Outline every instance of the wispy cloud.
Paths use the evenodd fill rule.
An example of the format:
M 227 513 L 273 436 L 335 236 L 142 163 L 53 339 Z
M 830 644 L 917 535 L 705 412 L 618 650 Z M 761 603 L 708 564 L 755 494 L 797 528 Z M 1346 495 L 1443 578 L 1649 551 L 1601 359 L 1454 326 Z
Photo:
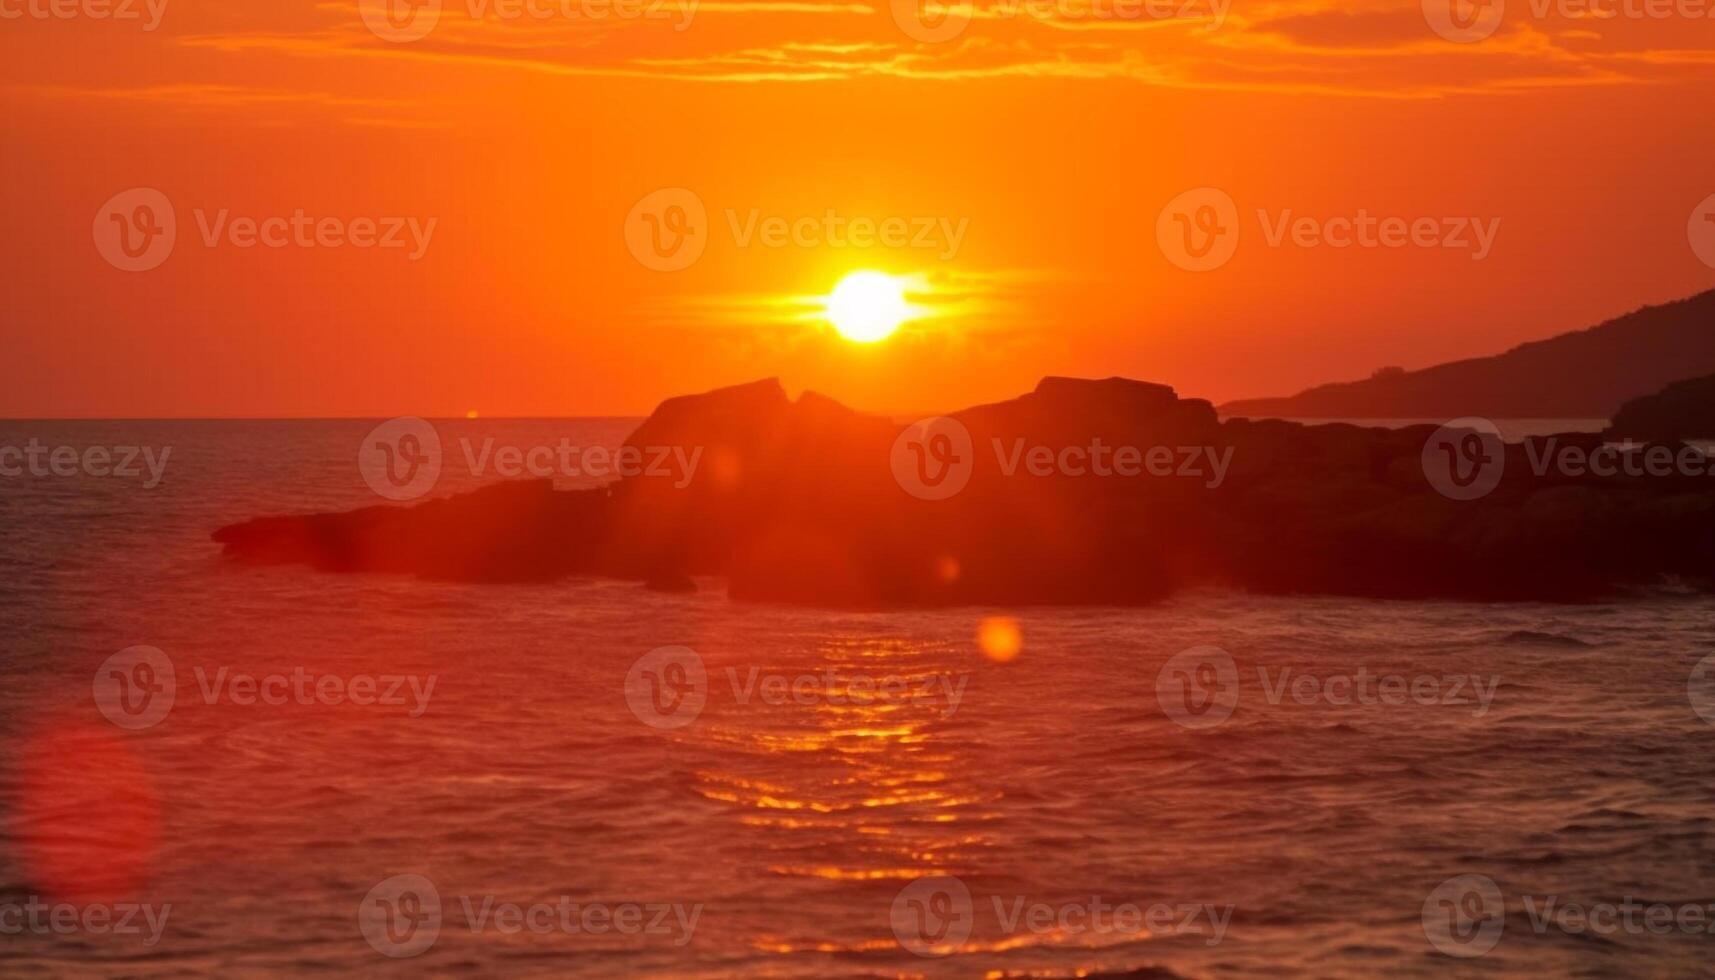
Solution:
M 459 98 L 425 85 L 410 90 L 421 94 L 375 97 L 373 71 L 314 71 L 294 80 L 292 62 L 310 59 L 396 65 L 402 73 L 446 69 L 569 78 L 634 78 L 688 83 L 803 84 L 878 78 L 930 83 L 1016 78 L 1110 81 L 1154 87 L 1373 98 L 1432 98 L 1472 93 L 1513 94 L 1558 87 L 1664 83 L 1715 76 L 1715 21 L 1627 23 L 1537 15 L 1538 0 L 1520 0 L 1495 36 L 1476 44 L 1454 44 L 1434 34 L 1419 3 L 1276 0 L 1234 7 L 1231 0 L 1151 0 L 1148 16 L 1114 16 L 1115 3 L 1090 0 L 986 0 L 973 6 L 962 33 L 936 44 L 914 39 L 892 2 L 717 0 L 640 0 L 636 18 L 585 15 L 614 8 L 572 0 L 532 8 L 555 15 L 507 18 L 494 0 L 448 0 L 429 34 L 408 43 L 389 42 L 367 28 L 352 0 L 315 4 L 291 17 L 258 14 L 255 27 L 232 13 L 183 18 L 174 32 L 148 41 L 180 50 L 195 64 L 195 81 L 173 78 L 175 60 L 164 53 L 156 82 L 125 86 L 60 82 L 13 89 L 42 98 L 146 102 L 177 110 L 247 112 L 287 119 L 307 103 L 334 107 L 357 125 L 425 126 L 460 112 Z M 275 88 L 257 82 L 257 65 L 272 57 L 265 73 Z

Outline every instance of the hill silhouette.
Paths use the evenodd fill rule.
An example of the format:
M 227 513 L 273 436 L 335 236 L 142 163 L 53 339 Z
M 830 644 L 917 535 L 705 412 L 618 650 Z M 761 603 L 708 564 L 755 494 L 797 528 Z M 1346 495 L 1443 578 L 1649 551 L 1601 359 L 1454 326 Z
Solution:
M 1609 440 L 1640 439 L 1668 442 L 1715 439 L 1715 376 L 1703 376 L 1673 383 L 1658 393 L 1627 401 L 1615 414 L 1605 435 Z
M 1222 415 L 1256 418 L 1352 419 L 1447 419 L 1461 417 L 1560 419 L 1611 419 L 1625 402 L 1656 393 L 1670 383 L 1715 372 L 1715 294 L 1713 290 L 1677 302 L 1645 308 L 1591 328 L 1525 344 L 1498 355 L 1458 361 L 1414 371 L 1386 369 L 1365 380 L 1322 385 L 1289 397 L 1239 400 L 1221 406 Z

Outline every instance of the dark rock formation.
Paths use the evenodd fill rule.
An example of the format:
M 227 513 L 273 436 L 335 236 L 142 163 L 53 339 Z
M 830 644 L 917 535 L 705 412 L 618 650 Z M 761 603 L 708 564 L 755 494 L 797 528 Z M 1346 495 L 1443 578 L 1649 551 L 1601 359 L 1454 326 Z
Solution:
M 1628 401 L 1614 416 L 1610 427 L 1604 434 L 1607 439 L 1649 440 L 1670 443 L 1688 440 L 1715 440 L 1715 375 L 1675 382 L 1658 393 Z
M 306 563 L 326 570 L 399 572 L 475 581 L 545 580 L 578 573 L 666 584 L 698 575 L 723 575 L 734 598 L 862 607 L 980 604 L 1139 604 L 1196 585 L 1382 597 L 1583 600 L 1672 575 L 1701 588 L 1715 578 L 1715 478 L 1590 472 L 1542 463 L 1550 451 L 1588 453 L 1603 445 L 1600 436 L 1572 434 L 1505 447 L 1503 469 L 1491 493 L 1464 502 L 1441 495 L 1426 476 L 1423 450 L 1435 427 L 1390 429 L 1217 418 L 1209 402 L 1179 398 L 1167 387 L 1131 381 L 1050 378 L 1020 398 L 953 414 L 969 435 L 968 484 L 947 499 L 919 499 L 895 473 L 895 443 L 904 427 L 808 393 L 793 402 L 773 380 L 666 401 L 626 442 L 648 453 L 661 446 L 702 452 L 694 479 L 680 489 L 675 480 L 635 475 L 598 490 L 555 492 L 547 481 L 508 483 L 412 506 L 374 506 L 348 513 L 256 519 L 214 533 L 229 555 L 248 561 Z M 1146 467 L 1128 475 L 1116 467 L 1122 446 Z M 1106 452 L 1106 473 L 1091 462 Z
M 1224 416 L 1318 419 L 1398 419 L 1463 417 L 1608 419 L 1629 399 L 1645 396 L 1677 380 L 1715 373 L 1715 290 L 1677 302 L 1643 309 L 1592 328 L 1525 344 L 1495 356 L 1463 360 L 1416 371 L 1385 369 L 1366 380 L 1318 386 L 1291 397 L 1244 400 L 1221 405 Z

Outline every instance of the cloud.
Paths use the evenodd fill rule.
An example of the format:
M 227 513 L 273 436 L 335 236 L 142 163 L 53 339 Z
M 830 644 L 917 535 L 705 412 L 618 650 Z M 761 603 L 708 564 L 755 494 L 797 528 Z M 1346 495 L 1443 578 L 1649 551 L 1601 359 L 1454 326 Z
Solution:
M 891 0 L 861 3 L 838 0 L 529 0 L 445 0 L 433 30 L 411 43 L 389 42 L 367 28 L 352 0 L 257 16 L 181 17 L 175 34 L 150 37 L 163 47 L 154 84 L 100 86 L 70 81 L 34 87 L 39 97 L 147 101 L 178 109 L 241 111 L 290 119 L 309 101 L 344 108 L 353 124 L 425 126 L 481 101 L 480 85 L 464 95 L 428 80 L 440 69 L 573 78 L 635 78 L 687 83 L 798 84 L 885 78 L 931 83 L 1016 78 L 1110 81 L 1154 87 L 1373 98 L 1432 98 L 1474 93 L 1515 94 L 1546 88 L 1693 81 L 1715 76 L 1714 21 L 1637 22 L 1610 18 L 1555 18 L 1548 0 L 1512 0 L 1502 30 L 1479 44 L 1455 44 L 1434 35 L 1418 2 L 1275 0 L 1234 6 L 1232 0 L 982 0 L 959 35 L 937 44 L 914 39 Z M 413 94 L 374 97 L 376 71 L 294 67 L 309 59 L 389 66 L 390 83 Z M 277 89 L 255 82 L 261 71 Z
M 1311 48 L 1350 47 L 1374 49 L 1416 45 L 1427 42 L 1425 21 L 1420 9 L 1402 9 L 1364 11 L 1328 10 L 1288 15 L 1255 23 L 1251 29 L 1259 33 L 1278 35 L 1298 45 Z

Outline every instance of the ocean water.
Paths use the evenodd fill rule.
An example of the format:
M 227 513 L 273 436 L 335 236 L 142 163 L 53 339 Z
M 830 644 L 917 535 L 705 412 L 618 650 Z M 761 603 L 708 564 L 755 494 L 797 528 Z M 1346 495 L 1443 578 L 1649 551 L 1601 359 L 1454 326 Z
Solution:
M 1600 433 L 1611 424 L 1608 419 L 1518 419 L 1496 418 L 1490 420 L 1503 440 L 1510 443 L 1523 441 L 1528 438 L 1544 437 L 1564 433 Z M 1349 424 L 1363 427 L 1400 428 L 1417 425 L 1438 426 L 1451 421 L 1443 418 L 1393 419 L 1313 419 L 1300 418 L 1289 420 L 1308 425 L 1333 424 Z
M 1584 606 L 1385 602 L 1200 593 L 1141 609 L 980 609 L 861 615 L 728 602 L 715 581 L 686 596 L 596 579 L 493 587 L 238 566 L 221 558 L 208 533 L 247 516 L 373 505 L 355 462 L 369 422 L 0 422 L 0 445 L 171 447 L 162 476 L 0 476 L 0 970 L 15 975 L 140 977 L 318 975 L 778 977 L 1708 976 L 1715 900 L 1715 726 L 1715 689 L 1700 665 L 1715 649 L 1715 602 L 1673 593 Z M 618 443 L 630 421 L 458 421 L 437 423 L 448 454 L 438 494 L 498 478 L 470 471 L 462 447 Z M 985 655 L 983 625 L 1020 643 L 1011 660 Z M 90 923 L 89 909 L 133 915 L 134 933 Z M 69 908 L 58 925 L 24 920 L 32 902 Z

